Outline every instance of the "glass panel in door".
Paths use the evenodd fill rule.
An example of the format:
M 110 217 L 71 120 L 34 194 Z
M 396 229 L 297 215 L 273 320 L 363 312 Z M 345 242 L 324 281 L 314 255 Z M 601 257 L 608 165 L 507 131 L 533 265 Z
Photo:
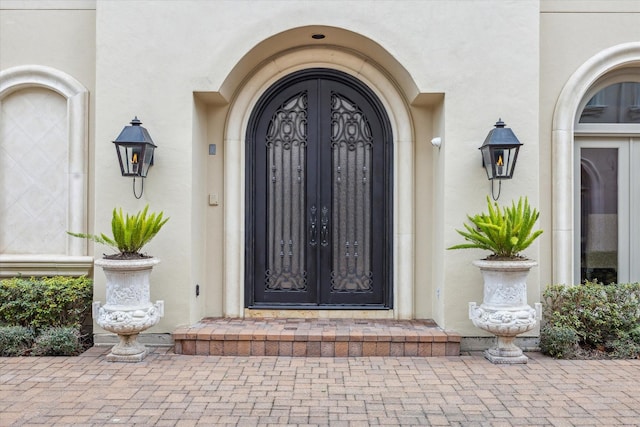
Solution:
M 640 218 L 637 214 L 640 203 L 640 174 L 635 166 L 640 162 L 640 144 L 630 137 L 578 137 L 576 141 L 576 171 L 575 182 L 579 185 L 575 200 L 576 212 L 576 278 L 607 283 L 626 283 L 640 280 L 640 270 L 637 263 L 640 234 Z
M 371 237 L 372 181 L 371 176 L 372 164 L 371 160 L 373 141 L 369 124 L 365 115 L 353 102 L 337 93 L 331 95 L 332 113 L 332 130 L 331 135 L 333 195 L 332 200 L 332 221 L 334 225 L 332 231 L 331 292 L 370 292 L 373 285 L 373 274 L 371 266 Z
M 580 180 L 580 282 L 596 280 L 606 283 L 618 283 L 619 255 L 618 251 L 619 245 L 618 227 L 619 221 L 618 209 L 619 205 L 619 151 L 618 147 L 606 148 L 592 148 L 580 147 L 580 156 L 581 173 Z
M 267 267 L 265 271 L 265 291 L 307 291 L 306 250 L 307 240 L 305 206 L 306 197 L 307 93 L 300 93 L 289 99 L 274 113 L 267 131 L 266 142 L 267 160 L 270 178 L 267 187 Z

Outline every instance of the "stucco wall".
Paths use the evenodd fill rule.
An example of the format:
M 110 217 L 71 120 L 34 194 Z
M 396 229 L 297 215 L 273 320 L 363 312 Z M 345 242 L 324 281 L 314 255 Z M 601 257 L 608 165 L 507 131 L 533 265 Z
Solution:
M 449 251 L 445 248 L 461 241 L 456 232 L 468 214 L 483 211 L 490 189 L 477 149 L 498 118 L 502 118 L 523 143 L 514 179 L 503 184 L 500 202 L 506 203 L 523 195 L 542 211 L 541 227 L 551 230 L 550 128 L 556 97 L 573 71 L 596 52 L 614 44 L 640 39 L 636 2 L 604 2 L 620 13 L 601 13 L 591 5 L 599 2 L 478 1 L 259 1 L 96 1 L 77 2 L 45 2 L 45 9 L 25 10 L 36 3 L 6 1 L 0 4 L 0 69 L 28 63 L 49 65 L 74 76 L 91 91 L 90 231 L 108 231 L 112 206 L 134 211 L 149 203 L 152 210 L 163 210 L 171 219 L 161 234 L 146 249 L 163 261 L 154 269 L 152 299 L 166 300 L 166 317 L 150 332 L 165 332 L 208 315 L 224 315 L 225 203 L 241 194 L 224 194 L 226 176 L 243 172 L 223 169 L 228 150 L 224 132 L 230 109 L 239 93 L 257 89 L 244 86 L 258 70 L 268 69 L 270 61 L 294 50 L 301 55 L 313 55 L 304 47 L 329 46 L 360 57 L 387 76 L 409 111 L 413 176 L 413 242 L 415 256 L 412 316 L 428 317 L 467 336 L 480 335 L 467 318 L 467 301 L 482 301 L 481 275 L 470 262 L 485 255 L 479 251 Z M 136 114 L 159 146 L 140 201 L 132 197 L 131 180 L 120 177 L 111 142 Z M 541 289 L 551 281 L 551 232 L 547 233 L 525 254 L 541 263 L 529 278 L 529 302 L 539 301 Z M 96 272 L 96 300 L 104 293 L 104 277 Z M 437 136 L 442 137 L 442 148 L 434 149 L 428 141 Z M 313 31 L 327 32 L 328 37 L 319 41 L 310 38 Z M 216 155 L 208 155 L 209 144 L 216 144 Z M 209 204 L 209 195 L 217 196 L 219 205 Z M 196 297 L 195 285 L 200 285 L 201 296 Z
M 95 16 L 95 86 L 89 77 L 87 83 L 95 97 L 95 148 L 94 159 L 95 231 L 108 229 L 111 206 L 121 206 L 126 210 L 136 210 L 146 203 L 172 217 L 162 234 L 148 246 L 148 251 L 163 260 L 153 273 L 154 298 L 168 301 L 167 315 L 154 331 L 163 332 L 208 314 L 222 314 L 221 305 L 214 297 L 207 297 L 205 304 L 195 301 L 196 283 L 209 295 L 220 295 L 222 287 L 208 262 L 219 265 L 224 258 L 220 239 L 209 238 L 204 245 L 199 239 L 223 228 L 223 219 L 207 201 L 208 194 L 215 193 L 224 204 L 218 160 L 225 154 L 221 146 L 216 156 L 207 158 L 207 144 L 223 140 L 219 129 L 214 129 L 216 110 L 194 101 L 193 91 L 225 89 L 225 82 L 234 81 L 236 90 L 259 63 L 242 61 L 252 48 L 275 35 L 296 27 L 323 26 L 340 28 L 374 41 L 358 52 L 358 44 L 347 38 L 325 39 L 322 43 L 345 46 L 374 61 L 399 87 L 408 104 L 418 102 L 412 112 L 415 194 L 415 228 L 416 263 L 413 313 L 419 317 L 436 317 L 441 324 L 468 333 L 475 332 L 466 317 L 466 300 L 481 298 L 480 276 L 470 262 L 482 254 L 444 251 L 459 239 L 452 229 L 461 226 L 465 213 L 483 209 L 488 188 L 477 149 L 496 120 L 501 116 L 525 144 L 515 179 L 503 187 L 503 201 L 524 193 L 536 204 L 539 186 L 534 172 L 537 161 L 538 37 L 538 2 L 530 1 L 337 2 L 325 1 L 113 2 L 97 1 Z M 76 68 L 92 74 L 91 62 L 72 55 L 78 34 L 88 35 L 80 40 L 92 40 L 91 26 L 71 32 L 50 19 L 86 14 L 94 17 L 93 11 L 3 11 L 3 19 L 19 16 L 22 23 L 31 24 L 14 29 L 4 40 L 22 40 L 27 48 L 1 59 L 11 65 L 32 50 L 28 62 L 49 62 L 73 74 Z M 110 141 L 137 114 L 159 147 L 140 202 L 133 198 L 130 180 L 119 177 Z M 46 49 L 32 45 L 26 29 L 35 25 L 57 44 Z M 414 98 L 419 93 L 444 93 L 441 104 L 424 107 Z M 310 34 L 299 34 L 280 49 L 312 45 Z M 428 144 L 433 136 L 442 136 L 444 143 L 439 153 Z M 96 295 L 100 294 L 104 278 L 96 274 Z M 272 55 L 280 46 L 266 46 Z M 225 101 L 233 102 L 233 91 Z M 384 60 L 388 54 L 395 62 Z
M 205 180 L 208 172 L 203 164 L 192 160 L 207 154 L 194 131 L 193 93 L 205 81 L 210 88 L 220 88 L 244 55 L 265 39 L 294 27 L 321 25 L 342 28 L 375 41 L 404 67 L 422 92 L 445 92 L 442 192 L 441 198 L 431 196 L 432 165 L 431 126 L 416 125 L 415 146 L 421 181 L 426 177 L 430 187 L 416 186 L 416 221 L 419 225 L 417 261 L 434 253 L 442 254 L 443 266 L 416 270 L 415 312 L 430 317 L 438 309 L 446 326 L 470 333 L 472 328 L 466 318 L 466 299 L 480 296 L 480 277 L 469 262 L 480 254 L 444 252 L 444 248 L 458 240 L 452 228 L 460 225 L 467 211 L 482 209 L 488 188 L 477 149 L 495 121 L 502 116 L 525 144 L 516 179 L 503 188 L 503 199 L 526 193 L 535 204 L 539 192 L 535 175 L 537 130 L 538 2 L 322 2 L 97 2 L 97 85 L 98 89 L 96 139 L 109 141 L 135 113 L 140 117 L 158 145 L 156 162 L 147 179 L 143 200 L 173 217 L 164 233 L 148 249 L 164 260 L 154 273 L 157 286 L 156 298 L 170 300 L 174 306 L 158 328 L 163 330 L 193 320 L 196 274 L 192 263 L 206 263 L 193 238 L 221 225 L 209 222 L 205 231 L 196 209 L 211 210 L 198 184 Z M 107 224 L 108 212 L 104 207 L 119 203 L 132 208 L 140 204 L 128 196 L 130 183 L 120 178 L 110 159 L 112 149 L 106 144 L 96 147 L 96 158 L 105 160 L 96 164 L 97 224 Z M 221 248 L 207 246 L 206 259 L 221 259 Z M 301 37 L 286 47 L 313 43 L 309 36 Z M 434 241 L 431 236 L 433 228 L 443 229 L 442 241 Z M 207 282 L 207 288 L 217 294 L 221 284 Z M 441 217 L 445 223 L 434 223 L 437 212 L 452 212 Z M 205 311 L 219 313 L 214 300 Z M 345 44 L 343 40 L 324 39 L 323 43 Z M 444 283 L 434 284 L 433 277 L 441 277 Z M 422 238 L 434 242 L 426 249 Z M 440 267 L 443 273 L 432 274 Z

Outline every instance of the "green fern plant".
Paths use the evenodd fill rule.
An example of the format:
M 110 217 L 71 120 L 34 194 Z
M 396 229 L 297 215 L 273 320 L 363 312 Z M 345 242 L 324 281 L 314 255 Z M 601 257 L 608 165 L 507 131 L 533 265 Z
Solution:
M 469 243 L 458 244 L 447 249 L 463 249 L 476 248 L 493 252 L 487 259 L 507 259 L 522 258 L 519 254 L 533 243 L 533 241 L 544 231 L 540 230 L 533 231 L 533 227 L 539 216 L 539 211 L 531 208 L 527 198 L 519 198 L 517 205 L 514 201 L 510 206 L 501 207 L 496 203 L 492 203 L 487 196 L 488 212 L 467 217 L 471 224 L 464 223 L 465 230 L 455 230 Z
M 146 256 L 141 253 L 142 248 L 155 236 L 169 219 L 163 217 L 163 212 L 148 214 L 148 204 L 144 209 L 134 215 L 128 214 L 124 215 L 121 208 L 119 210 L 114 207 L 111 224 L 113 237 L 109 237 L 103 233 L 96 235 L 80 233 L 66 232 L 69 234 L 76 237 L 89 239 L 97 243 L 103 244 L 111 247 L 120 253 L 116 255 L 106 256 L 109 258 L 141 258 Z

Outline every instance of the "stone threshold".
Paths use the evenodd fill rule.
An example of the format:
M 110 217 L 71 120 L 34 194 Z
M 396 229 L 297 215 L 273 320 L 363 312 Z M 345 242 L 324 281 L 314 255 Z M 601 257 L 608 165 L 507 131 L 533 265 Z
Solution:
M 444 330 L 430 320 L 350 319 L 340 319 L 260 318 L 205 318 L 196 324 L 177 328 L 172 335 L 175 344 L 174 353 L 188 355 L 251 356 L 333 357 L 368 357 L 372 356 L 419 357 L 459 356 L 461 336 L 457 333 Z

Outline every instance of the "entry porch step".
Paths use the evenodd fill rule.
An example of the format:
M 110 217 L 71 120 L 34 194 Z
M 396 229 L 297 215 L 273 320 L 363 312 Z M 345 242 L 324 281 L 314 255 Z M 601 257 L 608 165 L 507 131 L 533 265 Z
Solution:
M 406 356 L 427 357 L 459 355 L 461 336 L 454 332 L 444 330 L 430 320 L 341 319 L 259 318 L 205 318 L 196 324 L 178 328 L 172 334 L 175 344 L 175 353 L 189 355 L 250 356 L 342 357 L 381 356 L 401 357 Z

